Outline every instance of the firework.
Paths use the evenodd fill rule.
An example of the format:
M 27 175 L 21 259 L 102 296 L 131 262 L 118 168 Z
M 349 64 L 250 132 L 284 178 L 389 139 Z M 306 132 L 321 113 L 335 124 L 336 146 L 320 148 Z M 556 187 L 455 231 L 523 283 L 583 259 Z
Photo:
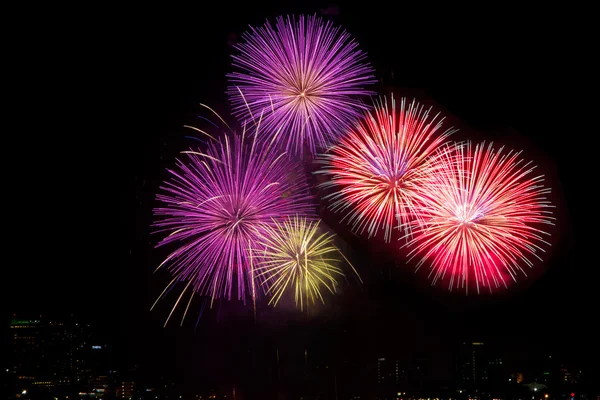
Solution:
M 532 266 L 531 255 L 541 260 L 538 252 L 543 250 L 541 246 L 550 244 L 543 237 L 549 235 L 541 229 L 553 223 L 550 201 L 546 198 L 551 189 L 543 187 L 543 175 L 532 175 L 535 167 L 519 158 L 520 152 L 503 152 L 503 147 L 496 151 L 490 143 L 486 148 L 484 143 L 476 145 L 474 149 L 470 143 L 447 146 L 453 150 L 444 152 L 439 161 L 443 164 L 446 172 L 437 174 L 426 184 L 427 195 L 423 204 L 422 217 L 414 226 L 412 239 L 405 245 L 410 249 L 409 257 L 420 257 L 418 268 L 427 261 L 431 266 L 432 283 L 449 276 L 449 290 L 461 287 L 468 291 L 470 279 L 474 279 L 478 294 L 481 287 L 497 288 L 501 285 L 507 287 L 507 279 L 515 280 L 519 272 L 525 274 L 522 265 Z
M 443 142 L 454 130 L 441 131 L 444 118 L 430 117 L 431 109 L 425 110 L 423 106 L 414 101 L 407 103 L 402 99 L 398 112 L 392 95 L 390 108 L 387 99 L 377 103 L 373 112 L 368 112 L 363 120 L 350 129 L 340 142 L 319 158 L 318 162 L 324 165 L 317 173 L 328 175 L 330 180 L 320 185 L 324 188 L 332 188 L 334 192 L 324 197 L 331 200 L 330 207 L 333 211 L 340 211 L 345 213 L 343 220 L 350 224 L 354 232 L 362 234 L 366 229 L 369 237 L 375 236 L 383 229 L 385 242 L 390 242 L 393 228 L 401 226 L 406 230 L 410 225 L 416 205 L 420 199 L 422 182 L 437 172 L 439 165 L 432 156 Z
M 321 287 L 335 294 L 339 278 L 345 276 L 340 266 L 343 261 L 349 262 L 334 244 L 334 235 L 330 233 L 320 233 L 319 228 L 320 221 L 311 221 L 302 217 L 295 216 L 287 219 L 282 222 L 275 221 L 269 226 L 264 226 L 264 246 L 255 253 L 264 260 L 256 267 L 257 276 L 264 278 L 264 284 L 269 286 L 267 293 L 272 296 L 269 303 L 276 305 L 289 287 L 293 290 L 296 304 L 301 309 L 318 300 L 324 302 Z
M 162 205 L 154 211 L 160 219 L 155 225 L 169 233 L 157 246 L 176 245 L 177 249 L 172 252 L 161 265 L 167 264 L 174 278 L 165 291 L 180 281 L 187 283 L 174 308 L 188 289 L 193 293 L 210 296 L 212 300 L 221 298 L 230 299 L 234 293 L 243 301 L 249 293 L 255 300 L 254 274 L 249 249 L 257 247 L 262 237 L 261 230 L 282 218 L 291 215 L 311 213 L 312 207 L 305 179 L 288 179 L 295 167 L 286 156 L 259 145 L 255 140 L 249 140 L 243 135 L 232 134 L 211 142 L 206 151 L 187 151 L 187 160 L 177 162 L 177 169 L 169 171 L 170 177 L 161 188 L 162 193 L 157 196 Z
M 275 28 L 268 22 L 260 28 L 253 28 L 242 36 L 242 43 L 236 46 L 240 54 L 233 56 L 233 66 L 241 71 L 228 74 L 231 84 L 228 90 L 235 115 L 249 121 L 257 120 L 259 115 L 264 113 L 261 136 L 278 143 L 291 154 L 302 154 L 306 147 L 313 155 L 318 148 L 328 146 L 343 129 L 355 120 L 366 107 L 360 100 L 360 96 L 374 94 L 362 87 L 374 81 L 371 67 L 365 63 L 366 55 L 357 49 L 358 45 L 346 32 L 319 18 L 299 16 L 299 19 L 278 17 Z

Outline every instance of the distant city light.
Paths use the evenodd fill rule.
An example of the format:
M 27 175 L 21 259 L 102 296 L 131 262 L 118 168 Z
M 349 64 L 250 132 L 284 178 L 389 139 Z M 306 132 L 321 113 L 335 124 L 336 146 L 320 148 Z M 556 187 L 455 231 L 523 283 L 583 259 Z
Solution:
M 97 350 L 102 349 L 102 346 L 98 345 L 94 345 L 93 344 L 92 349 Z

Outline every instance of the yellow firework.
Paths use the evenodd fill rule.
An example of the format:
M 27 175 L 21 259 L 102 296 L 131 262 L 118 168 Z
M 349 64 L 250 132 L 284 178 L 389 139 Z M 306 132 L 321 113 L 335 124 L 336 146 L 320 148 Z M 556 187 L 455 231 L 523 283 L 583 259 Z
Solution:
M 294 291 L 295 305 L 303 309 L 318 299 L 324 302 L 324 298 L 321 292 L 323 288 L 334 294 L 338 285 L 338 278 L 345 277 L 341 267 L 343 261 L 347 262 L 355 273 L 354 268 L 334 243 L 334 234 L 319 231 L 319 221 L 311 221 L 305 218 L 296 216 L 270 226 L 264 225 L 264 247 L 256 255 L 261 260 L 256 269 L 256 276 L 268 287 L 267 294 L 272 296 L 268 304 L 277 305 L 282 296 L 288 288 Z

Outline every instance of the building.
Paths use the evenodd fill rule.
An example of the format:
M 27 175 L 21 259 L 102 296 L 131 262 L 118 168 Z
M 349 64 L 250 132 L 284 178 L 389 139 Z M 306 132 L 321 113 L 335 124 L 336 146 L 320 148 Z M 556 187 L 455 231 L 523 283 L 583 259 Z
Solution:
M 565 365 L 561 365 L 561 367 L 559 371 L 559 381 L 564 385 L 576 384 L 577 382 L 577 374 L 573 373 L 573 371 Z
M 377 399 L 388 399 L 388 396 L 393 392 L 394 388 L 394 364 L 392 360 L 388 358 L 384 357 L 378 357 L 376 367 L 376 389 Z
M 134 382 L 130 381 L 122 381 L 121 386 L 120 394 L 120 398 L 125 399 L 131 399 L 133 398 L 135 386 Z
M 71 318 L 63 321 L 44 319 L 40 316 L 33 318 L 23 318 L 13 315 L 10 326 L 12 349 L 8 371 L 11 382 L 9 390 L 16 394 L 26 391 L 33 397 L 58 397 L 76 393 L 91 393 L 96 385 L 100 389 L 105 389 L 109 385 L 99 377 L 108 377 L 109 357 L 109 349 L 106 344 L 93 342 L 90 324 L 84 324 Z
M 17 393 L 25 390 L 33 395 L 35 393 L 52 391 L 59 386 L 67 386 L 71 384 L 73 367 L 74 363 L 71 337 L 63 323 L 41 321 L 41 318 L 33 319 L 19 319 L 15 316 L 12 320 L 10 325 L 12 344 L 12 371 L 14 375 Z
M 484 342 L 463 342 L 460 349 L 459 356 L 459 361 L 460 379 L 463 389 L 470 389 L 475 388 L 481 385 L 481 383 L 487 380 L 487 371 L 484 353 Z
M 485 397 L 489 395 L 500 396 L 499 389 L 505 386 L 509 375 L 505 373 L 503 359 L 499 352 L 479 341 L 473 342 L 462 342 L 458 354 L 459 390 L 465 391 L 471 398 L 476 398 Z
M 401 359 L 397 357 L 392 358 L 386 357 L 378 357 L 376 370 L 377 394 L 379 399 L 394 399 L 398 398 L 398 392 L 407 391 L 411 393 L 416 392 L 415 385 L 415 381 L 422 381 L 417 377 L 427 369 L 423 366 L 422 370 L 421 357 L 414 357 L 409 361 Z
M 390 362 L 386 358 L 380 357 L 377 361 L 377 382 L 379 385 L 387 383 L 391 379 L 391 375 Z

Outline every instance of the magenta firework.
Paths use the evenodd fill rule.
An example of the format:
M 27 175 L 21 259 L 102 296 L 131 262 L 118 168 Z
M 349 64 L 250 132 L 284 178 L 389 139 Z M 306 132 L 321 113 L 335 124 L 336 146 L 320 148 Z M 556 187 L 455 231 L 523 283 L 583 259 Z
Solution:
M 358 45 L 347 32 L 315 16 L 309 17 L 298 17 L 277 18 L 275 28 L 268 22 L 262 27 L 254 28 L 244 34 L 241 43 L 236 46 L 239 54 L 233 56 L 233 66 L 240 70 L 228 75 L 231 84 L 228 91 L 233 107 L 234 114 L 239 118 L 257 123 L 263 113 L 260 132 L 261 137 L 279 144 L 291 154 L 302 154 L 306 149 L 314 154 L 318 149 L 331 144 L 343 130 L 357 118 L 366 107 L 360 97 L 374 93 L 364 89 L 365 85 L 375 82 L 372 69 L 366 62 L 366 54 L 357 49 Z
M 233 294 L 244 301 L 249 294 L 254 300 L 256 295 L 251 251 L 259 246 L 262 227 L 273 223 L 284 217 L 311 214 L 312 206 L 306 182 L 295 173 L 296 168 L 285 154 L 273 151 L 242 135 L 233 134 L 211 142 L 206 151 L 186 151 L 187 160 L 177 160 L 177 168 L 169 171 L 170 177 L 161 187 L 162 192 L 156 197 L 162 205 L 154 210 L 159 220 L 155 225 L 169 234 L 159 242 L 158 246 L 169 245 L 176 247 L 161 265 L 168 265 L 173 278 L 167 289 L 179 282 L 186 282 L 185 288 L 176 303 L 174 309 L 186 292 L 190 291 L 190 302 L 194 293 L 217 299 L 231 299 Z

